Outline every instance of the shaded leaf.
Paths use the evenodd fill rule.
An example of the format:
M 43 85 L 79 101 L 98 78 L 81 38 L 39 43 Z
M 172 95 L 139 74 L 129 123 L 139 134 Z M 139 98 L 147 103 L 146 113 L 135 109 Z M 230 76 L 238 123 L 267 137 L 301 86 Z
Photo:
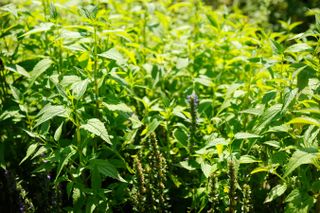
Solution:
M 21 161 L 19 164 L 20 165 L 33 154 L 36 150 L 38 146 L 38 144 L 31 144 L 28 148 L 26 154 L 26 155 Z
M 91 169 L 97 168 L 97 169 L 100 173 L 104 175 L 118 180 L 122 182 L 126 182 L 120 175 L 116 168 L 107 160 L 99 159 L 94 159 L 90 161 L 90 165 Z

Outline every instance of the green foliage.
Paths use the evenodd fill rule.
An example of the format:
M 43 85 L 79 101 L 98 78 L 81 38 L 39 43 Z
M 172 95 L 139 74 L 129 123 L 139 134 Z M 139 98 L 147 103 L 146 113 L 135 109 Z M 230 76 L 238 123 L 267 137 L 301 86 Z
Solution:
M 310 12 L 316 19 L 309 29 L 298 34 L 292 32 L 299 22 L 283 22 L 279 32 L 272 32 L 251 21 L 239 11 L 231 12 L 226 8 L 215 10 L 199 1 L 150 1 L 116 0 L 102 1 L 24 1 L 0 6 L 0 180 L 0 208 L 12 212 L 273 212 L 320 212 L 320 155 L 318 142 L 320 138 L 320 14 L 316 9 Z

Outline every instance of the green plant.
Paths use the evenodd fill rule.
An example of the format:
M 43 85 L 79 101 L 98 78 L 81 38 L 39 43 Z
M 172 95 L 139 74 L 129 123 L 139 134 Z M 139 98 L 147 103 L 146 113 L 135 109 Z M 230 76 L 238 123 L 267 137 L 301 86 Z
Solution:
M 319 174 L 320 100 L 320 63 L 319 58 L 320 42 L 320 15 L 317 9 L 308 12 L 315 17 L 315 22 L 304 32 L 295 35 L 294 29 L 300 23 L 282 21 L 278 32 L 263 28 L 256 22 L 251 20 L 240 11 L 226 7 L 215 10 L 199 1 L 150 0 L 136 1 L 130 0 L 112 1 L 24 1 L 0 6 L 0 167 L 0 208 L 11 212 L 225 212 L 319 212 Z

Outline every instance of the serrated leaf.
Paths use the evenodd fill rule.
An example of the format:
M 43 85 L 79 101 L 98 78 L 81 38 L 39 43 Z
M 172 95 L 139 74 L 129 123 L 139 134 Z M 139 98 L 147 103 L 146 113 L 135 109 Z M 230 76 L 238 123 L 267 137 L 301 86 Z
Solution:
M 281 184 L 277 185 L 271 189 L 271 190 L 268 194 L 264 202 L 265 203 L 271 202 L 272 201 L 278 197 L 279 197 L 286 191 L 287 187 L 288 186 L 284 183 L 285 184 Z
M 188 161 L 183 161 L 178 164 L 181 166 L 181 167 L 186 169 L 190 171 L 197 169 L 188 163 L 190 162 Z
M 227 145 L 229 144 L 229 140 L 228 142 L 225 138 L 216 138 L 212 139 L 209 139 L 209 141 L 208 145 L 206 145 L 207 148 L 219 145 Z
M 287 123 L 290 124 L 303 124 L 316 125 L 314 126 L 320 127 L 320 122 L 317 120 L 313 118 L 307 117 L 296 117 L 298 118 L 294 118 Z
M 48 69 L 51 65 L 53 63 L 52 60 L 48 59 L 43 59 L 37 63 L 34 67 L 32 71 L 30 73 L 30 80 L 31 82 L 29 87 L 33 86 L 32 85 L 38 77 Z
M 260 138 L 261 136 L 255 134 L 244 132 L 238 132 L 240 133 L 236 133 L 234 137 L 236 139 L 247 139 L 256 138 Z
M 133 112 L 131 108 L 125 104 L 123 103 L 115 103 L 117 104 L 107 103 L 103 102 L 103 104 L 108 110 L 113 111 L 131 112 Z
M 67 164 L 72 156 L 75 154 L 76 154 L 76 150 L 73 147 L 69 146 L 68 147 L 62 148 L 59 153 L 57 157 L 58 157 L 59 161 L 59 165 L 57 170 L 57 174 L 55 180 L 56 182 L 58 178 L 59 177 L 62 170 Z
M 314 198 L 307 193 L 307 191 L 303 191 L 298 189 L 293 189 L 287 197 L 286 196 L 285 202 L 287 203 L 286 207 L 285 212 L 294 212 L 305 213 L 309 213 L 312 207 L 313 205 L 314 207 Z
M 80 129 L 81 128 L 82 128 L 97 136 L 98 136 L 106 142 L 110 144 L 112 144 L 109 137 L 107 130 L 104 125 L 100 120 L 96 118 L 92 118 L 87 121 L 87 124 L 81 125 Z
M 313 163 L 313 159 L 317 157 L 318 153 L 312 153 L 299 150 L 298 150 L 294 152 L 287 165 L 286 170 L 284 176 L 285 177 L 286 177 L 295 170 L 295 169 L 304 164 L 311 164 Z
M 0 10 L 8 12 L 13 15 L 17 18 L 18 16 L 18 12 L 17 8 L 15 4 L 7 4 L 5 5 L 1 7 L 0 6 Z
M 122 182 L 126 182 L 120 175 L 116 168 L 107 160 L 99 159 L 95 159 L 90 161 L 90 165 L 91 169 L 96 168 L 100 173 L 104 175 L 118 180 Z
M 189 64 L 189 59 L 187 58 L 178 58 L 177 61 L 176 67 L 177 69 L 181 69 L 186 68 Z
M 308 44 L 304 43 L 298 43 L 300 44 L 295 44 L 288 47 L 285 51 L 285 52 L 289 52 L 293 53 L 300 52 L 312 49 Z
M 292 103 L 296 96 L 298 92 L 298 88 L 294 89 L 289 92 L 285 95 L 285 98 L 282 110 L 281 109 L 281 113 L 285 113 L 290 104 Z
M 97 54 L 101 57 L 109 59 L 114 60 L 120 65 L 124 63 L 125 61 L 124 57 L 122 55 L 117 49 L 113 48 L 112 48 L 107 51 L 100 54 Z
M 26 155 L 21 161 L 19 164 L 20 165 L 33 154 L 36 150 L 38 146 L 38 144 L 31 144 L 28 148 L 26 154 Z
M 155 131 L 158 126 L 160 125 L 160 121 L 156 120 L 158 119 L 153 119 L 151 123 L 146 126 L 146 128 L 142 131 L 141 136 L 145 135 L 145 137 L 148 137 L 151 133 Z
M 87 86 L 89 82 L 89 81 L 90 80 L 86 79 L 78 82 L 73 83 L 71 87 L 72 93 L 72 94 L 75 98 L 75 99 L 79 100 L 84 94 L 87 88 Z
M 240 164 L 247 164 L 252 163 L 261 162 L 261 160 L 257 160 L 254 156 L 246 155 L 242 155 L 240 158 Z
M 257 122 L 257 125 L 258 126 L 254 127 L 255 132 L 259 133 L 270 123 L 278 116 L 281 111 L 283 107 L 282 106 L 284 105 L 280 104 L 275 104 L 266 110 L 259 119 L 259 122 Z
M 271 140 L 273 141 L 265 141 L 264 144 L 277 148 L 280 148 L 280 143 L 277 141 Z
M 45 23 L 40 23 L 40 25 L 31 30 L 24 34 L 19 37 L 25 37 L 25 36 L 41 32 L 44 32 L 50 30 L 54 25 L 53 23 L 49 22 Z
M 37 119 L 37 122 L 35 126 L 36 127 L 45 122 L 51 119 L 56 116 L 58 116 L 65 117 L 67 112 L 67 111 L 64 107 L 59 105 L 57 106 L 47 105 L 44 109 L 39 112 L 38 116 L 42 115 L 41 116 L 41 117 Z
M 186 147 L 188 142 L 188 137 L 187 133 L 183 130 L 179 128 L 180 129 L 176 129 L 173 131 L 173 135 L 176 140 L 181 144 Z
M 212 166 L 208 164 L 203 162 L 202 164 L 201 162 L 201 169 L 204 174 L 206 178 L 210 178 L 208 177 L 212 174 L 211 173 Z
M 62 122 L 58 128 L 56 130 L 54 135 L 54 139 L 55 141 L 59 141 L 62 131 L 62 129 L 64 122 Z
M 47 151 L 47 149 L 43 146 L 42 145 L 32 157 L 31 159 L 33 159 L 40 155 L 41 155 Z
M 19 74 L 24 76 L 28 78 L 30 78 L 30 75 L 22 66 L 18 65 L 8 65 L 10 66 L 6 66 L 6 69 L 11 71 L 14 72 L 19 73 Z
M 80 15 L 81 15 L 89 19 L 95 19 L 98 12 L 98 6 L 94 5 L 87 5 L 87 6 L 79 8 L 79 11 Z
M 282 54 L 284 50 L 283 46 L 281 44 L 274 40 L 271 40 L 272 48 L 274 52 L 274 53 L 278 54 Z

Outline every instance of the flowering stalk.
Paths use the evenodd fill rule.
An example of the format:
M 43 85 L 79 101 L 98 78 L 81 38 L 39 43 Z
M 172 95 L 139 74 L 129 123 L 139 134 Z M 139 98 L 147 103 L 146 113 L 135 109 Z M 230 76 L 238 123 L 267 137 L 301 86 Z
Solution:
M 235 168 L 234 163 L 231 159 L 228 164 L 229 172 L 228 170 L 229 182 L 229 194 L 228 192 L 229 200 L 229 213 L 234 213 L 236 210 L 236 176 Z
M 135 193 L 134 197 L 135 203 L 134 209 L 138 212 L 144 212 L 146 211 L 145 206 L 146 208 L 146 200 L 145 196 L 146 192 L 146 186 L 144 174 L 144 170 L 143 168 L 140 160 L 138 156 L 134 161 L 136 173 L 135 175 L 136 181 L 137 186 L 138 184 L 138 189 Z
M 211 204 L 211 206 L 209 210 L 208 209 L 208 213 L 213 213 L 219 210 L 216 208 L 218 207 L 219 199 L 217 190 L 216 185 L 218 180 L 217 179 L 216 175 L 213 172 L 208 179 L 208 191 L 209 191 L 208 195 L 208 199 Z
M 242 207 L 242 211 L 243 213 L 247 213 L 251 212 L 252 208 L 251 201 L 251 189 L 250 185 L 246 184 L 244 184 L 243 187 L 243 196 Z
M 158 205 L 158 210 L 160 210 L 164 211 L 167 207 L 168 206 L 166 202 L 167 200 L 165 189 L 166 175 L 166 163 L 165 159 L 160 151 L 156 137 L 155 133 L 150 134 L 150 142 L 152 154 L 152 158 L 151 165 L 153 169 L 151 170 L 153 174 L 151 175 L 154 179 L 153 181 L 156 187 L 154 191 L 154 195 L 157 200 L 158 198 L 157 207 Z
M 193 147 L 195 144 L 196 137 L 197 121 L 197 112 L 198 100 L 198 96 L 193 92 L 192 94 L 188 96 L 188 100 L 190 108 L 191 120 L 190 130 L 189 141 L 189 150 L 191 154 L 193 151 Z

